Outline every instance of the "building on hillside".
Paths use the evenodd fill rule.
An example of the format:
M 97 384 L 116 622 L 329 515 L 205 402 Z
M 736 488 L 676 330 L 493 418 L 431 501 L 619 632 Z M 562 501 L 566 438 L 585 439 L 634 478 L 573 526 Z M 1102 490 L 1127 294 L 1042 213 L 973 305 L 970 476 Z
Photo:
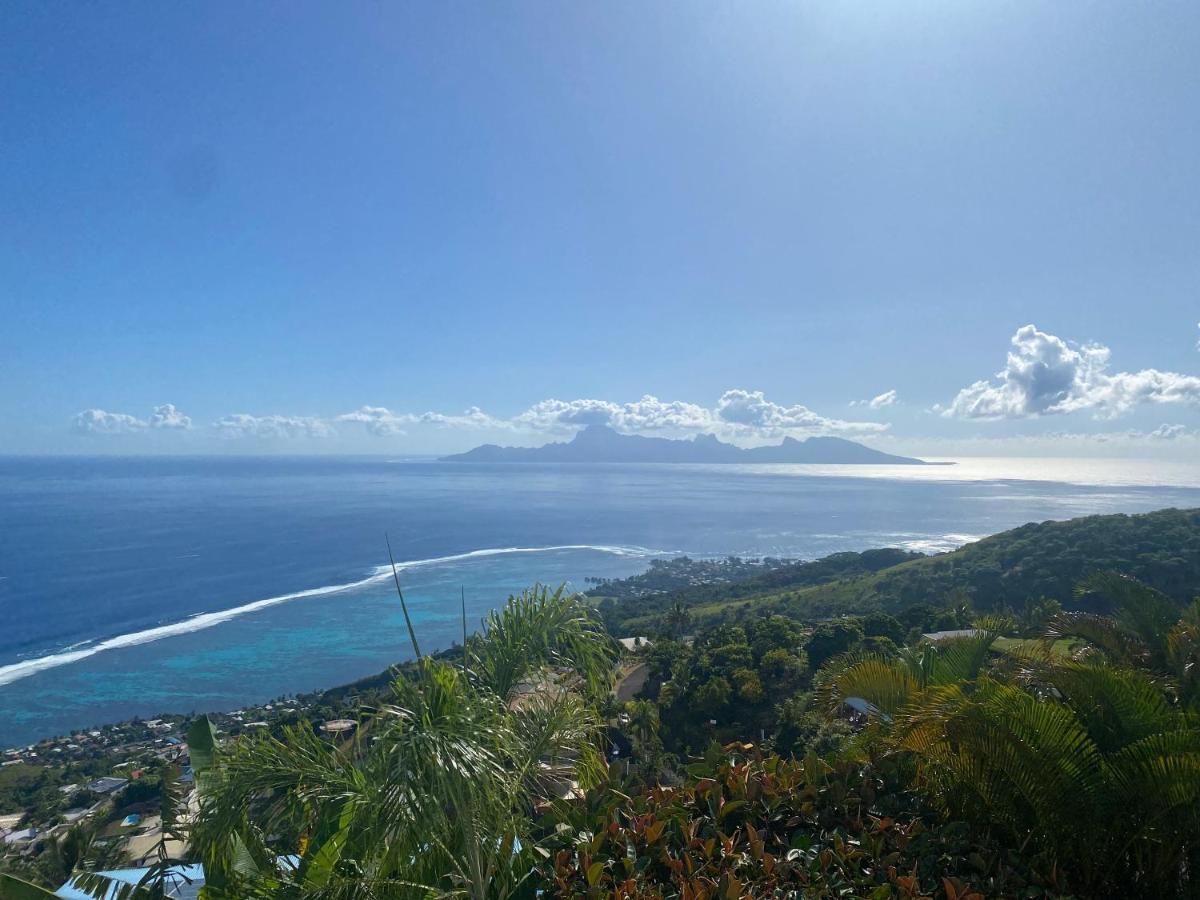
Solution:
M 99 795 L 110 795 L 123 788 L 129 783 L 128 779 L 113 777 L 101 777 L 87 784 L 88 790 Z
M 198 900 L 199 894 L 205 883 L 205 875 L 202 865 L 197 864 L 176 866 L 168 872 L 166 889 L 163 896 L 168 900 Z M 109 892 L 104 895 L 105 900 L 115 898 L 124 890 L 128 890 L 128 886 L 136 885 L 148 872 L 149 868 L 133 868 L 127 869 L 103 871 L 99 873 L 115 882 Z M 93 895 L 79 889 L 73 879 L 63 885 L 55 892 L 55 896 L 69 900 L 92 900 Z
M 979 629 L 968 629 L 948 630 L 922 634 L 922 639 L 933 642 L 940 642 L 940 641 L 974 637 L 982 633 Z

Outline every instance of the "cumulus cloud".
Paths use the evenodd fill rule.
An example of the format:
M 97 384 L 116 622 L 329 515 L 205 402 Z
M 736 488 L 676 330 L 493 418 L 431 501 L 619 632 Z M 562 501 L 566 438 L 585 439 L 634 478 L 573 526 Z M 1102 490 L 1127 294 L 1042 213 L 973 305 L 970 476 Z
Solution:
M 584 398 L 571 400 L 549 399 L 538 402 L 511 418 L 497 418 L 474 406 L 458 416 L 439 413 L 396 413 L 385 407 L 366 406 L 337 417 L 336 421 L 362 424 L 369 433 L 379 436 L 402 434 L 405 427 L 428 425 L 451 428 L 568 434 L 590 425 L 605 425 L 625 433 L 662 432 L 670 433 L 707 432 L 736 437 L 774 437 L 790 434 L 867 434 L 884 432 L 889 426 L 873 422 L 854 422 L 824 417 L 803 406 L 782 406 L 766 399 L 762 391 L 729 390 L 722 395 L 714 408 L 684 401 L 665 401 L 648 394 L 633 402 L 620 403 L 606 400 Z
M 1098 419 L 1118 416 L 1146 403 L 1180 403 L 1200 405 L 1200 377 L 1151 369 L 1129 372 L 1108 373 L 1111 350 L 1100 344 L 1075 345 L 1028 324 L 1013 334 L 1005 368 L 990 380 L 980 380 L 959 391 L 948 406 L 937 408 L 944 416 L 985 419 L 1021 418 L 1090 410 Z
M 895 389 L 891 389 L 868 400 L 857 400 L 850 403 L 850 407 L 866 407 L 876 410 L 892 406 L 898 401 L 898 394 Z
M 846 421 L 825 417 L 802 405 L 782 406 L 766 399 L 763 392 L 734 389 L 725 392 L 718 401 L 714 414 L 717 420 L 725 425 L 761 436 L 773 436 L 792 433 L 833 434 L 839 433 L 856 434 L 880 433 L 889 427 L 883 423 Z
M 1194 436 L 1194 432 L 1180 424 L 1163 424 L 1152 431 L 1148 432 L 1146 436 L 1154 440 L 1162 440 L 1171 441 L 1185 437 Z
M 607 425 L 621 431 L 632 432 L 660 430 L 704 430 L 712 427 L 714 421 L 712 412 L 698 405 L 680 401 L 662 401 L 648 393 L 637 401 L 621 404 L 597 399 L 580 399 L 568 401 L 549 399 L 535 404 L 512 420 L 513 426 L 542 431 L 563 431 L 594 424 Z
M 174 405 L 168 403 L 154 408 L 149 421 L 150 427 L 159 429 L 180 430 L 186 430 L 191 428 L 191 419 L 178 410 Z
M 147 429 L 185 430 L 191 427 L 191 419 L 182 413 L 172 404 L 168 403 L 154 408 L 148 421 L 129 414 L 109 412 L 98 408 L 87 409 L 75 415 L 72 420 L 72 430 L 82 434 L 126 434 L 143 431 Z
M 394 413 L 386 407 L 363 406 L 356 411 L 338 416 L 337 421 L 363 424 L 369 433 L 379 436 L 404 434 L 406 425 L 430 425 L 451 428 L 478 429 L 511 427 L 509 422 L 492 417 L 478 407 L 470 407 L 460 415 L 444 414 L 436 412 L 427 412 L 418 414 L 404 413 Z
M 213 423 L 214 429 L 223 436 L 233 438 L 260 438 L 281 439 L 304 438 L 326 438 L 335 435 L 333 427 L 323 419 L 310 417 L 275 415 L 257 416 L 246 414 L 235 414 L 225 416 Z
M 79 412 L 72 420 L 72 429 L 78 433 L 85 434 L 125 434 L 140 431 L 148 427 L 147 422 L 129 414 L 108 412 L 101 409 L 93 408 Z
M 384 436 L 404 434 L 403 425 L 410 421 L 412 417 L 397 416 L 385 407 L 363 406 L 356 411 L 338 416 L 337 421 L 363 424 L 369 433 L 379 436 Z
M 448 415 L 435 412 L 426 412 L 413 417 L 414 422 L 421 424 L 429 424 L 452 428 L 478 429 L 511 427 L 511 423 L 507 421 L 498 419 L 486 413 L 478 407 L 474 406 L 469 408 L 460 415 Z

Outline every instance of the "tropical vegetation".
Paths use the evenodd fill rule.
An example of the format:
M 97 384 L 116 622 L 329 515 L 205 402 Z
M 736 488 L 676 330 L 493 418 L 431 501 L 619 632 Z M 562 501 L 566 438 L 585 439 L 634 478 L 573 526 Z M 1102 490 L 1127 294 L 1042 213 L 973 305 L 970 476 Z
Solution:
M 1022 602 L 975 606 L 980 596 L 958 588 L 903 606 L 820 620 L 799 620 L 764 605 L 733 621 L 704 624 L 681 595 L 666 603 L 652 640 L 624 662 L 593 604 L 580 595 L 539 587 L 512 598 L 451 654 L 424 656 L 410 624 L 415 656 L 361 707 L 352 737 L 333 739 L 302 721 L 273 732 L 220 740 L 204 717 L 196 721 L 188 740 L 200 800 L 194 818 L 169 820 L 205 869 L 207 898 L 605 897 L 609 898 L 824 897 L 902 898 L 1069 897 L 1190 897 L 1200 892 L 1200 606 L 1159 563 L 1173 552 L 1134 546 L 1120 551 L 1163 576 L 1154 585 L 1123 571 L 1086 571 L 1065 595 L 1040 590 Z M 173 861 L 165 846 L 140 887 L 114 888 L 98 874 L 97 847 L 68 846 L 81 884 L 100 896 L 159 897 Z M 635 700 L 616 701 L 613 680 L 638 671 L 644 682 Z M 34 887 L 0 877 L 0 898 L 33 896 Z M 1193 521 L 1195 514 L 1169 513 L 1158 524 Z M 950 568 L 978 573 L 973 556 Z M 775 579 L 786 566 L 748 576 Z
M 660 626 L 663 612 L 678 603 L 688 609 L 694 626 L 751 618 L 765 612 L 810 621 L 880 610 L 899 616 L 916 606 L 939 611 L 968 602 L 976 611 L 1024 613 L 1028 607 L 1048 599 L 1070 608 L 1077 602 L 1075 588 L 1081 580 L 1098 571 L 1119 571 L 1151 586 L 1177 603 L 1190 602 L 1200 584 L 1200 509 L 1167 509 L 1139 515 L 1097 515 L 1056 522 L 1032 523 L 969 543 L 951 552 L 928 556 L 895 549 L 837 554 L 815 561 L 776 566 L 751 578 L 694 585 L 642 597 L 628 598 L 620 585 L 600 585 L 590 592 L 598 601 L 607 626 L 618 636 L 650 633 Z

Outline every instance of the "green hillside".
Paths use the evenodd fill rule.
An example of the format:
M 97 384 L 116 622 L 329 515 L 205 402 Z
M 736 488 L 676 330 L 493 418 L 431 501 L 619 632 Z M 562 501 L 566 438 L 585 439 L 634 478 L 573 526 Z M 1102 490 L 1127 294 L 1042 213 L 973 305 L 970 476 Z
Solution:
M 774 570 L 760 581 L 701 587 L 603 609 L 607 621 L 620 633 L 652 629 L 661 611 L 679 602 L 688 607 L 694 623 L 703 623 L 742 606 L 808 620 L 875 609 L 895 611 L 919 604 L 946 605 L 968 599 L 975 610 L 1022 609 L 1027 601 L 1047 597 L 1070 606 L 1075 586 L 1088 573 L 1109 569 L 1131 575 L 1182 603 L 1200 594 L 1200 509 L 1167 509 L 1145 514 L 1091 516 L 1060 522 L 1031 523 L 981 540 L 948 553 L 913 559 L 881 568 L 878 563 L 889 558 L 878 550 L 859 554 L 840 554 L 818 561 Z

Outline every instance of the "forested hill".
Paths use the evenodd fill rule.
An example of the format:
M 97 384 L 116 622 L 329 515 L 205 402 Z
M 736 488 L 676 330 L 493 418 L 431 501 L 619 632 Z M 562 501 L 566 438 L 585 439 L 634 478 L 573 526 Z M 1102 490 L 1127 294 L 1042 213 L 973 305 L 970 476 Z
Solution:
M 1167 509 L 1145 514 L 1092 516 L 1060 522 L 1032 523 L 992 536 L 944 554 L 900 561 L 903 551 L 874 552 L 837 554 L 815 562 L 779 568 L 750 580 L 721 585 L 704 585 L 637 600 L 601 604 L 606 620 L 616 632 L 651 628 L 658 613 L 680 603 L 689 608 L 696 623 L 730 614 L 738 608 L 779 612 L 807 620 L 875 609 L 895 611 L 919 604 L 944 606 L 967 599 L 976 610 L 1023 609 L 1027 601 L 1050 597 L 1068 606 L 1074 602 L 1073 589 L 1086 574 L 1111 569 L 1133 576 L 1183 603 L 1200 594 L 1200 509 Z

